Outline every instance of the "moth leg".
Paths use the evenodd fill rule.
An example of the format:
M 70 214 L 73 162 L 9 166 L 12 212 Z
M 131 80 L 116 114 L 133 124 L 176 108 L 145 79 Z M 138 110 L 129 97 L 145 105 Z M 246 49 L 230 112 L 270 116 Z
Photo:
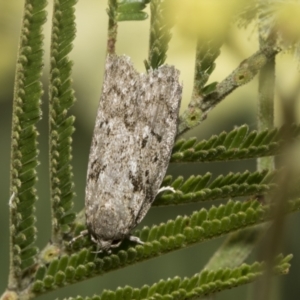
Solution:
M 104 251 L 101 249 L 99 249 L 99 245 L 97 244 L 97 250 L 95 251 L 91 251 L 91 253 L 95 253 L 96 254 L 101 253 Z M 107 250 L 107 253 L 110 254 L 111 252 L 111 250 Z M 98 243 L 96 241 L 96 239 L 95 241 L 92 237 L 92 241 L 96 243 Z
M 104 247 L 99 249 L 99 247 L 102 247 L 99 245 L 99 241 L 97 241 L 92 235 L 91 237 L 92 241 L 97 244 L 97 249 L 98 247 L 97 251 L 93 251 L 90 253 L 101 253 L 105 251 L 109 254 L 113 253 L 112 252 L 110 248 L 115 248 L 119 247 L 122 242 L 122 240 L 121 240 L 118 242 L 114 244 L 112 243 L 107 244 L 110 246 Z
M 119 247 L 122 242 L 122 240 L 119 241 L 119 242 L 115 244 L 111 244 L 110 246 L 111 248 L 115 248 Z
M 165 186 L 167 187 L 162 187 L 158 190 L 157 194 L 158 194 L 164 191 L 170 191 L 174 193 L 176 192 L 174 188 L 170 186 Z
M 84 230 L 80 232 L 80 234 L 72 239 L 71 240 L 69 243 L 69 246 L 71 244 L 78 239 L 83 237 L 87 235 L 88 235 L 88 230 Z
M 136 242 L 138 244 L 143 244 L 145 243 L 138 238 L 138 237 L 131 235 L 127 238 L 131 241 L 134 242 Z

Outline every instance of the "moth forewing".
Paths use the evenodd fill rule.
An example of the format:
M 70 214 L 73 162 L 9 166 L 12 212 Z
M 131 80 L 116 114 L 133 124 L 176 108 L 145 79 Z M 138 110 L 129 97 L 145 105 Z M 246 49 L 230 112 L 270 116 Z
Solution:
M 129 57 L 124 56 L 108 55 L 106 62 L 105 75 L 90 152 L 88 167 L 85 204 L 87 228 L 94 242 L 98 244 L 99 250 L 107 250 L 112 247 L 118 246 L 123 239 L 127 237 L 139 243 L 139 239 L 129 235 L 132 229 L 139 224 L 149 209 L 157 194 L 166 172 L 176 135 L 178 115 L 181 100 L 182 88 L 179 82 L 179 72 L 172 66 L 165 65 L 155 70 L 150 70 L 149 74 L 140 74 L 134 68 Z

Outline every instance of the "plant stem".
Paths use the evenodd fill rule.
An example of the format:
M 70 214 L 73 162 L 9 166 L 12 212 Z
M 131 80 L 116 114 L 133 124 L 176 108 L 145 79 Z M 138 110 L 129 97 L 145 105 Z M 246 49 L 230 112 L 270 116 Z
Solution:
M 274 95 L 275 73 L 275 56 L 272 56 L 265 65 L 260 71 L 259 76 L 259 88 L 258 86 L 259 93 L 258 98 L 258 102 L 257 123 L 258 131 L 262 131 L 266 129 L 272 129 L 274 126 Z M 274 168 L 274 159 L 273 155 L 268 157 L 262 157 L 257 159 L 257 170 L 261 171 L 264 169 L 269 169 L 271 172 Z
M 117 13 L 118 5 L 117 0 L 108 0 L 108 5 L 109 7 L 107 11 L 108 13 L 109 18 L 108 27 L 108 32 L 107 49 L 107 53 L 110 54 L 115 54 L 115 46 L 117 38 L 117 30 L 118 26 L 117 21 Z

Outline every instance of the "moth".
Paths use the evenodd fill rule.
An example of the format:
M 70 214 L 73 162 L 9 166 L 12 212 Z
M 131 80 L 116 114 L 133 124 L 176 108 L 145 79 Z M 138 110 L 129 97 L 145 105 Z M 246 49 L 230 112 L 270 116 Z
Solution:
M 107 251 L 111 248 L 118 247 L 123 240 L 127 238 L 138 243 L 143 243 L 138 238 L 131 235 L 131 231 L 140 223 L 148 211 L 157 194 L 166 188 L 160 190 L 160 186 L 167 170 L 177 130 L 177 124 L 182 92 L 182 86 L 179 82 L 179 71 L 172 66 L 164 65 L 155 70 L 151 70 L 146 74 L 139 73 L 134 68 L 130 58 L 126 56 L 108 55 L 106 61 L 104 81 L 93 134 L 89 157 L 85 195 L 85 209 L 87 230 L 80 235 L 90 233 L 92 239 L 98 246 L 99 251 Z

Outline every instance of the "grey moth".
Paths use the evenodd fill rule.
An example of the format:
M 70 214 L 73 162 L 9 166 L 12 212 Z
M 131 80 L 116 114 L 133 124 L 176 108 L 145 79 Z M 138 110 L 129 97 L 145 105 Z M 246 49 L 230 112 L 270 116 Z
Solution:
M 148 211 L 157 194 L 165 189 L 160 187 L 168 166 L 177 130 L 177 124 L 182 92 L 182 86 L 179 82 L 179 72 L 172 66 L 164 65 L 155 70 L 150 70 L 148 74 L 141 74 L 135 70 L 129 56 L 107 55 L 104 82 L 96 119 L 90 152 L 88 165 L 85 204 L 87 230 L 83 234 L 89 233 L 92 239 L 98 246 L 99 251 L 106 250 L 118 246 L 126 237 L 135 242 L 142 243 L 138 238 L 131 235 L 131 231 L 140 223 Z

